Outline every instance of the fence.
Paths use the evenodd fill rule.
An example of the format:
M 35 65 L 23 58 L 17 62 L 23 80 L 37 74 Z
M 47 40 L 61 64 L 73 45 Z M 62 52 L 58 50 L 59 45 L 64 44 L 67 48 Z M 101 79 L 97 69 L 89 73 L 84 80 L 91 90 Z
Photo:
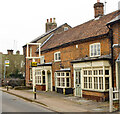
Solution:
M 119 107 L 119 111 L 120 109 L 120 89 L 118 90 L 119 89 L 115 89 L 113 92 L 113 88 L 110 88 L 109 91 L 109 112 L 113 112 L 114 105 L 113 107 L 113 101 L 119 101 L 119 105 L 118 103 Z

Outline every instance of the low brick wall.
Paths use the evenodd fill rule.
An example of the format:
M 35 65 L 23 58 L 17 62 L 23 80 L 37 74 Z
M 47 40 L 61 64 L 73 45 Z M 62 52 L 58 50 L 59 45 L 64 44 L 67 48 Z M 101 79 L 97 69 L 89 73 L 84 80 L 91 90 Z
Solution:
M 46 86 L 44 85 L 36 85 L 36 89 L 38 90 L 45 91 L 46 90 Z
M 85 98 L 98 101 L 102 101 L 103 102 L 104 101 L 108 101 L 109 99 L 109 92 L 102 92 L 90 91 L 85 90 L 81 91 L 84 92 L 82 94 L 84 98 Z

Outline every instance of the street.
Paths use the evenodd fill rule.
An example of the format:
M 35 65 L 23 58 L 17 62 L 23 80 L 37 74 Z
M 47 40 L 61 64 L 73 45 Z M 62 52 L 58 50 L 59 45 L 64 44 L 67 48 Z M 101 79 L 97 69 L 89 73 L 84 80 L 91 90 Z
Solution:
M 37 104 L 33 103 L 27 101 L 17 97 L 4 92 L 2 92 L 2 112 L 53 112 L 49 110 L 45 108 L 44 108 L 41 106 Z

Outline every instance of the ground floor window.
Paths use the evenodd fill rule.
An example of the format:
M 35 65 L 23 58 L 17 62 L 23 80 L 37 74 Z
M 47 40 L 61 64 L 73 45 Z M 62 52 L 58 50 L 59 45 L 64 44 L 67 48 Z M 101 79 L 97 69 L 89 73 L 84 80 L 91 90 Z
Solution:
M 56 74 L 56 82 L 57 82 L 56 86 L 62 88 L 67 88 L 68 87 L 69 89 L 70 85 L 70 80 L 71 82 L 70 77 L 70 72 L 58 72 L 54 73 Z
M 83 68 L 83 72 L 82 70 L 83 74 L 83 88 L 85 89 L 100 90 L 108 90 L 109 89 L 109 85 L 110 81 L 109 83 L 110 73 L 110 68 L 108 67 L 104 67 L 106 68 L 100 67 L 102 68 Z
M 45 84 L 45 71 L 43 69 L 43 71 L 39 69 L 36 69 L 35 72 L 35 83 L 38 84 Z

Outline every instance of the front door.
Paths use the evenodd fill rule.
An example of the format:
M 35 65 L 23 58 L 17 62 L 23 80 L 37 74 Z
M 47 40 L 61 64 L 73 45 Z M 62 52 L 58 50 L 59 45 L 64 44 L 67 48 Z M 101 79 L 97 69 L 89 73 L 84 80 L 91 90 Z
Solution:
M 81 70 L 75 70 L 75 95 L 81 97 L 82 97 L 82 93 L 81 84 Z
M 48 91 L 51 91 L 51 73 L 48 73 Z

